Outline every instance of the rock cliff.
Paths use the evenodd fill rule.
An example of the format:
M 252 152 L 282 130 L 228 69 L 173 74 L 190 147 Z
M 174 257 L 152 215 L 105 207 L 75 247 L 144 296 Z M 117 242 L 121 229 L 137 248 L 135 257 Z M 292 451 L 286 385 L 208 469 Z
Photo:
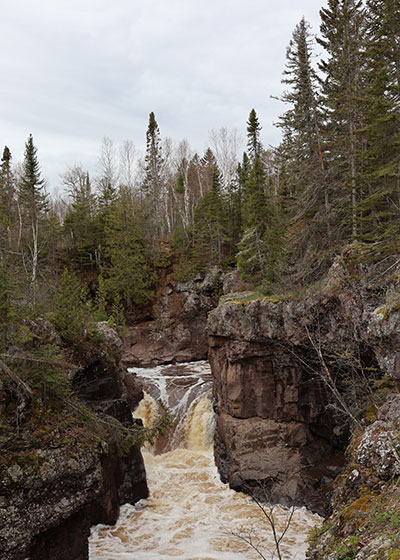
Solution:
M 367 406 L 370 387 L 385 374 L 398 378 L 399 312 L 386 309 L 381 294 L 363 287 L 349 276 L 343 263 L 337 262 L 318 291 L 311 292 L 300 298 L 247 298 L 243 295 L 231 295 L 221 301 L 217 309 L 211 312 L 208 321 L 209 357 L 214 377 L 215 405 L 218 419 L 215 443 L 215 456 L 222 478 L 235 488 L 255 493 L 260 482 L 266 487 L 271 499 L 284 504 L 302 504 L 325 516 L 331 509 L 330 495 L 333 481 L 344 465 L 344 452 L 348 443 L 351 429 L 360 422 L 360 415 Z
M 200 275 L 193 280 L 185 282 L 176 282 L 170 269 L 162 270 L 154 303 L 147 316 L 147 321 L 140 317 L 136 325 L 134 316 L 128 324 L 123 359 L 126 366 L 147 366 L 173 362 L 185 362 L 206 359 L 208 350 L 207 335 L 205 330 L 208 312 L 217 305 L 218 298 L 222 290 L 222 271 L 214 269 L 204 276 Z
M 88 538 L 90 526 L 99 523 L 115 524 L 121 503 L 133 503 L 148 495 L 144 466 L 140 451 L 123 436 L 117 425 L 131 427 L 132 420 L 128 404 L 123 394 L 127 392 L 119 365 L 122 343 L 113 330 L 102 324 L 97 328 L 100 341 L 88 344 L 77 353 L 65 349 L 64 358 L 69 360 L 72 383 L 80 397 L 97 415 L 82 409 L 81 414 L 72 414 L 71 406 L 79 406 L 78 401 L 71 401 L 70 405 L 35 411 L 33 415 L 15 430 L 9 428 L 9 433 L 3 433 L 0 442 L 2 453 L 0 464 L 0 547 L 2 560 L 84 560 L 88 558 Z M 137 401 L 141 396 L 140 389 L 130 387 L 130 400 Z M 4 401 L 3 413 L 12 412 L 11 404 Z
M 347 464 L 334 484 L 333 501 L 333 513 L 322 526 L 314 530 L 310 539 L 310 548 L 307 555 L 308 560 L 341 560 L 345 558 L 352 560 L 394 560 L 400 557 L 400 492 L 398 483 L 400 471 L 400 434 L 398 428 L 398 421 L 400 413 L 400 393 L 388 395 L 386 402 L 376 412 L 376 420 L 366 426 L 362 426 L 355 431 L 347 452 Z

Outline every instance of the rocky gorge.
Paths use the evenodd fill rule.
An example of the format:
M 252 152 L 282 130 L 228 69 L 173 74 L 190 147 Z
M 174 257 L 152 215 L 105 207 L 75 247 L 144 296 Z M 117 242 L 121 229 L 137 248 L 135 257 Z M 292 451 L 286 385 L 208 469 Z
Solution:
M 74 391 L 97 413 L 101 423 L 111 417 L 124 426 L 132 426 L 131 412 L 143 396 L 134 376 L 126 372 L 126 366 L 145 366 L 209 358 L 213 377 L 213 398 L 216 421 L 214 455 L 221 478 L 233 488 L 258 496 L 265 492 L 271 501 L 288 506 L 304 505 L 328 519 L 312 537 L 309 560 L 331 560 L 384 558 L 398 560 L 392 552 L 400 549 L 396 529 L 400 514 L 396 485 L 400 470 L 400 451 L 398 385 L 400 378 L 400 308 L 396 276 L 383 289 L 358 279 L 342 258 L 337 259 L 323 282 L 306 292 L 267 296 L 245 292 L 236 273 L 224 274 L 217 269 L 187 282 L 174 282 L 172 270 L 163 270 L 153 307 L 129 321 L 124 347 L 113 329 L 104 324 L 99 326 L 100 344 L 89 345 L 79 360 L 68 354 Z M 22 430 L 17 441 L 19 452 L 1 464 L 0 495 L 0 543 L 6 560 L 87 558 L 87 537 L 91 523 L 115 523 L 120 504 L 146 497 L 148 492 L 141 454 L 135 446 L 121 447 L 111 431 L 94 439 L 80 424 L 51 431 L 46 423 L 36 442 Z M 371 513 L 368 526 L 360 521 Z M 382 513 L 389 508 L 389 518 Z

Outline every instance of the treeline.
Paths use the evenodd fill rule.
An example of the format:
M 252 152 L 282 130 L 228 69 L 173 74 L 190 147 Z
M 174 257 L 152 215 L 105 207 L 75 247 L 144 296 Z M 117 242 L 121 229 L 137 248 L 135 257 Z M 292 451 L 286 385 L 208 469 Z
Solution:
M 237 162 L 237 134 L 223 129 L 213 132 L 213 146 L 202 155 L 193 154 L 185 140 L 176 147 L 162 138 L 154 113 L 150 113 L 146 137 L 145 159 L 137 159 L 133 145 L 125 141 L 118 156 L 113 141 L 103 138 L 98 176 L 93 179 L 81 165 L 72 166 L 61 176 L 66 195 L 56 199 L 47 195 L 33 138 L 27 140 L 23 165 L 14 167 L 9 149 L 4 148 L 0 173 L 0 324 L 4 344 L 12 317 L 18 305 L 40 311 L 53 308 L 60 293 L 56 285 L 66 267 L 73 285 L 75 273 L 88 288 L 84 297 L 106 313 L 150 301 L 158 267 L 168 266 L 174 258 L 177 278 L 186 279 L 215 265 L 227 268 L 238 266 L 243 279 L 268 291 L 279 285 L 306 284 L 319 278 L 337 254 L 345 251 L 349 258 L 363 262 L 379 262 L 398 254 L 400 195 L 400 12 L 397 0 L 329 0 L 322 10 L 320 31 L 316 42 L 305 19 L 296 26 L 289 45 L 283 79 L 286 89 L 280 99 L 287 106 L 277 123 L 283 134 L 280 146 L 267 149 L 260 141 L 261 126 L 254 108 L 247 121 L 247 150 Z M 323 50 L 320 59 L 314 53 L 316 48 Z

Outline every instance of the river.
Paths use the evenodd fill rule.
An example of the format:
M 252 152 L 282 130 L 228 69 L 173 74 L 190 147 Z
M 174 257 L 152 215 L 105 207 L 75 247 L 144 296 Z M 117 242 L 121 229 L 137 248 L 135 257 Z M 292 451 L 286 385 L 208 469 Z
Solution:
M 143 452 L 151 496 L 135 505 L 123 505 L 118 522 L 112 527 L 101 525 L 92 528 L 90 540 L 90 560 L 177 560 L 251 560 L 262 558 L 245 540 L 250 538 L 266 558 L 273 558 L 274 544 L 271 528 L 260 508 L 247 496 L 235 492 L 221 482 L 213 458 L 212 443 L 215 424 L 211 398 L 211 375 L 207 361 L 185 364 L 132 369 L 143 382 L 146 394 L 134 415 L 141 417 L 146 425 L 151 425 L 156 416 L 158 399 L 162 399 L 175 414 L 175 425 L 169 436 L 161 439 L 154 447 Z M 282 557 L 286 560 L 304 560 L 307 546 L 305 540 L 309 529 L 321 519 L 302 508 L 295 511 L 288 530 L 280 545 Z M 279 533 L 286 523 L 288 511 L 277 506 L 271 511 Z

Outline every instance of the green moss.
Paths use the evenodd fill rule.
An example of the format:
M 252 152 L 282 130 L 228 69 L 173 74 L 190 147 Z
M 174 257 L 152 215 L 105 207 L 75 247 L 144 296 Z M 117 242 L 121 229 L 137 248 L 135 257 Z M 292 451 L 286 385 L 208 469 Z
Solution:
M 376 313 L 382 316 L 382 320 L 385 321 L 387 321 L 389 316 L 389 308 L 386 306 L 381 306 L 380 308 L 376 309 Z
M 333 524 L 332 520 L 328 521 L 325 521 L 322 525 L 316 526 L 311 528 L 307 537 L 307 541 L 310 546 L 311 547 L 315 545 L 318 541 L 319 538 L 324 534 L 331 528 Z
M 373 501 L 376 497 L 370 490 L 366 490 L 364 494 L 341 511 L 341 515 L 340 515 L 345 522 L 357 520 L 356 519 L 361 517 L 364 521 L 366 512 L 370 511 L 372 506 Z

